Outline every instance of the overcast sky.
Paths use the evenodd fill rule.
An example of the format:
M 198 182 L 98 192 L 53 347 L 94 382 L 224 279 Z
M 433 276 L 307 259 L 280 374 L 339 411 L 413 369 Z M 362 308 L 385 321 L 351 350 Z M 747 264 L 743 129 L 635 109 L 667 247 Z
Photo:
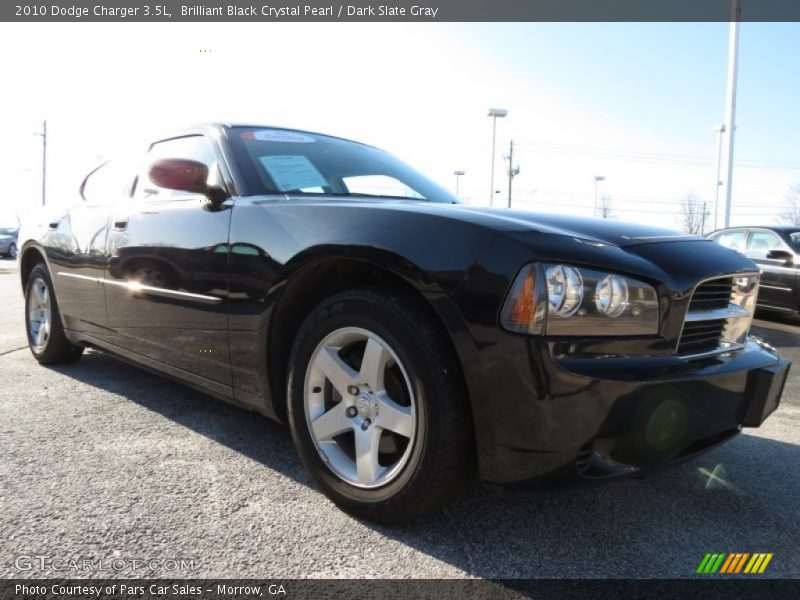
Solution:
M 77 184 L 98 159 L 129 145 L 128 138 L 197 122 L 219 120 L 301 128 L 355 139 L 387 149 L 453 190 L 453 169 L 462 169 L 461 196 L 471 203 L 488 205 L 490 193 L 491 121 L 486 115 L 489 106 L 509 109 L 509 117 L 498 121 L 497 202 L 504 205 L 507 193 L 504 156 L 513 137 L 521 172 L 514 182 L 515 207 L 589 215 L 593 210 L 595 174 L 607 177 L 598 190 L 610 197 L 614 218 L 678 227 L 679 202 L 689 192 L 713 203 L 717 138 L 711 129 L 724 119 L 728 37 L 727 23 L 691 24 L 218 24 L 138 23 L 0 24 L 5 131 L 0 141 L 0 168 L 6 187 L 0 215 L 3 224 L 40 203 L 41 139 L 33 134 L 48 119 L 48 203 L 59 207 L 74 201 Z M 774 222 L 792 183 L 800 182 L 800 24 L 743 23 L 741 33 L 733 224 Z

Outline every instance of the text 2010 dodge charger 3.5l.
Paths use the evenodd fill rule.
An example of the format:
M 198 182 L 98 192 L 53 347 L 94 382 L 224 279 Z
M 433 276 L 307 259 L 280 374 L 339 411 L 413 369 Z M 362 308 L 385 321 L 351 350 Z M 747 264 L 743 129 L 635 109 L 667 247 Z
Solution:
M 255 126 L 209 125 L 157 140 L 148 147 L 139 173 L 106 164 L 88 176 L 81 189 L 84 201 L 20 241 L 28 339 L 34 356 L 43 364 L 74 361 L 88 345 L 178 379 L 198 389 L 289 423 L 301 459 L 326 494 L 346 511 L 380 522 L 402 521 L 430 510 L 452 497 L 477 466 L 485 481 L 519 483 L 551 476 L 595 481 L 649 471 L 696 454 L 734 436 L 744 426 L 757 427 L 777 407 L 789 366 L 772 348 L 748 336 L 758 288 L 758 269 L 748 259 L 709 240 L 620 222 L 467 207 L 391 155 L 369 146 L 313 133 Z

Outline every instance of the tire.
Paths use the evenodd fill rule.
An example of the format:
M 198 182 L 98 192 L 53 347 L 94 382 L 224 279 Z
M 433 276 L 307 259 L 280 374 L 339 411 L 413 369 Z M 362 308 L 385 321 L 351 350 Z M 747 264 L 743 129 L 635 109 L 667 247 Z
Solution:
M 57 364 L 70 363 L 79 359 L 84 349 L 69 342 L 65 335 L 57 302 L 49 272 L 43 263 L 38 263 L 31 271 L 25 287 L 25 321 L 29 347 L 34 357 L 40 364 Z
M 380 288 L 363 288 L 339 293 L 318 305 L 301 326 L 290 354 L 288 385 L 288 417 L 294 443 L 305 465 L 326 495 L 347 513 L 370 521 L 387 524 L 407 521 L 438 508 L 454 498 L 475 469 L 475 449 L 472 420 L 461 368 L 442 325 L 432 316 L 420 300 L 404 293 Z M 358 449 L 373 449 L 368 455 Z
M 12 243 L 9 247 L 8 251 L 7 256 L 12 259 L 16 259 L 17 257 L 17 249 L 16 244 Z

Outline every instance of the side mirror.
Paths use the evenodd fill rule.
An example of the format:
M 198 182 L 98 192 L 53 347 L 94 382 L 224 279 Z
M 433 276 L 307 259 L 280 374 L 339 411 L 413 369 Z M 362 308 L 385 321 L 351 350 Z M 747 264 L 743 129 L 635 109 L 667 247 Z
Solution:
M 207 181 L 209 172 L 208 167 L 201 162 L 185 159 L 160 159 L 151 164 L 148 170 L 148 175 L 151 181 L 156 185 L 163 188 L 194 193 L 203 194 L 214 202 L 221 202 L 228 196 L 222 188 L 208 185 Z
M 794 260 L 793 254 L 787 251 L 777 249 L 768 251 L 766 257 L 767 259 L 784 261 L 784 265 L 789 265 L 793 264 Z

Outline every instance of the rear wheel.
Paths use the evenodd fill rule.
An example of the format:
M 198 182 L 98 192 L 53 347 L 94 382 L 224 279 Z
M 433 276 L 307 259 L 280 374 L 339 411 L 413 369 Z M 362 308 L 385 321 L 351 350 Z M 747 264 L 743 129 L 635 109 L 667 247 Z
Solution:
M 43 263 L 39 263 L 32 270 L 29 276 L 25 290 L 25 309 L 26 325 L 29 347 L 34 357 L 42 364 L 53 364 L 74 362 L 81 356 L 84 348 L 71 344 L 65 335 L 57 303 L 49 273 Z
M 317 306 L 300 329 L 290 357 L 289 396 L 289 419 L 295 444 L 308 470 L 331 499 L 348 512 L 370 520 L 389 523 L 407 520 L 436 508 L 451 499 L 474 468 L 474 447 L 468 401 L 459 365 L 447 341 L 447 333 L 418 300 L 405 294 L 375 289 L 359 289 L 338 294 Z

